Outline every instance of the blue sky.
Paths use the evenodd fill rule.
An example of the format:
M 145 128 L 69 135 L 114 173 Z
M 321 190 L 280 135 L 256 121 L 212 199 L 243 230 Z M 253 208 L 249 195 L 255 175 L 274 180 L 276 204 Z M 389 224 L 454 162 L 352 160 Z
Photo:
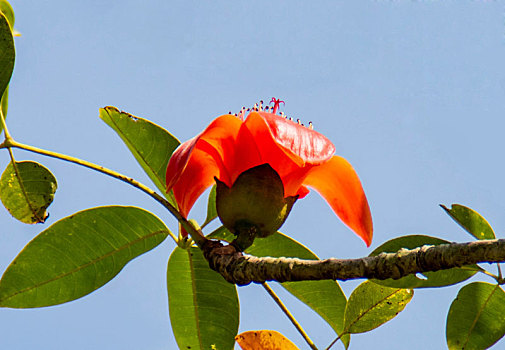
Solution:
M 298 202 L 281 230 L 309 247 L 320 257 L 359 258 L 390 238 L 413 233 L 433 235 L 451 241 L 472 240 L 437 205 L 459 203 L 470 206 L 486 217 L 500 237 L 505 227 L 504 164 L 502 160 L 505 101 L 505 6 L 501 1 L 173 1 L 69 1 L 13 1 L 17 28 L 23 36 L 16 39 L 17 59 L 11 86 L 8 125 L 16 140 L 83 158 L 129 175 L 145 183 L 151 184 L 116 134 L 98 118 L 98 108 L 111 105 L 161 125 L 183 141 L 201 131 L 214 117 L 275 96 L 286 101 L 285 112 L 313 125 L 335 143 L 338 154 L 350 160 L 360 176 L 371 206 L 376 231 L 370 249 L 340 222 L 316 192 Z M 119 276 L 101 289 L 77 301 L 54 307 L 31 310 L 0 309 L 1 345 L 10 349 L 126 349 L 167 349 L 176 347 L 169 325 L 165 281 L 166 263 L 174 245 L 169 239 L 158 248 L 128 264 Z M 77 211 L 98 205 L 135 205 L 151 210 L 175 229 L 175 222 L 160 206 L 133 188 L 85 169 L 16 150 L 17 159 L 35 159 L 52 170 L 60 184 L 46 225 L 27 226 L 12 220 L 6 210 L 0 210 L 0 270 L 4 270 L 25 244 L 46 226 Z M 397 318 L 370 333 L 353 336 L 350 348 L 405 348 L 445 348 L 445 317 L 460 286 L 434 290 L 416 290 L 413 300 Z M 242 309 L 240 330 L 276 329 L 305 349 L 303 341 L 258 285 L 239 289 Z M 335 336 L 318 316 L 276 287 L 318 346 L 326 347 Z M 203 220 L 204 199 L 191 215 Z M 347 296 L 358 283 L 341 283 Z M 7 151 L 0 153 L 2 169 L 8 164 Z

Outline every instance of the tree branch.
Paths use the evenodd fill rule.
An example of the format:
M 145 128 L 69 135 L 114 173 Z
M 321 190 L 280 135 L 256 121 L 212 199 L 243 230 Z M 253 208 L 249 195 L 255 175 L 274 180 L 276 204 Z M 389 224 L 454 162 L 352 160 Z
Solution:
M 357 259 L 337 259 L 333 258 L 322 260 L 305 260 L 294 258 L 285 258 L 257 257 L 245 255 L 239 252 L 230 252 L 229 246 L 224 247 L 219 241 L 209 241 L 203 245 L 202 250 L 212 269 L 220 273 L 228 282 L 240 285 L 245 285 L 252 282 L 261 283 L 268 281 L 276 281 L 280 282 L 329 279 L 334 280 L 346 280 L 363 278 L 384 280 L 389 278 L 398 279 L 410 274 L 441 270 L 484 262 L 505 262 L 505 239 L 497 240 L 483 240 L 471 242 L 444 244 L 435 246 L 427 245 L 410 250 L 403 249 L 395 253 L 382 253 L 376 256 Z

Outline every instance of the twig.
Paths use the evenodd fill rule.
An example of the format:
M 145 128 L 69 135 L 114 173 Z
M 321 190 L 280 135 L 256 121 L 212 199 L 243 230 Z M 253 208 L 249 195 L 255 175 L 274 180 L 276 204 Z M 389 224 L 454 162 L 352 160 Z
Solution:
M 42 149 L 14 141 L 11 137 L 8 138 L 6 132 L 6 138 L 4 142 L 0 144 L 0 148 L 17 148 L 50 157 L 55 158 L 83 166 L 102 173 L 122 181 L 142 191 L 150 196 L 166 208 L 181 224 L 200 247 L 206 240 L 202 232 L 189 223 L 175 207 L 168 201 L 160 195 L 145 185 L 137 181 L 132 178 L 112 170 L 78 158 Z M 170 233 L 174 241 L 178 241 L 174 234 Z
M 307 343 L 310 347 L 310 348 L 314 350 L 318 350 L 313 342 L 301 326 L 284 304 L 276 294 L 270 287 L 267 283 L 262 283 L 263 287 L 272 298 L 285 314 Z

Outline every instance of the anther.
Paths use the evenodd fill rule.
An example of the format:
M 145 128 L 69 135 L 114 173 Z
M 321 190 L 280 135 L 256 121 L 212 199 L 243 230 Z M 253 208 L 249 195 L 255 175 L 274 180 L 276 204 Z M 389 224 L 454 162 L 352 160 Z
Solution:
M 310 120 L 308 128 L 311 130 L 313 129 L 313 124 Z
M 299 125 L 301 125 L 301 123 L 300 119 L 297 119 L 298 126 Z

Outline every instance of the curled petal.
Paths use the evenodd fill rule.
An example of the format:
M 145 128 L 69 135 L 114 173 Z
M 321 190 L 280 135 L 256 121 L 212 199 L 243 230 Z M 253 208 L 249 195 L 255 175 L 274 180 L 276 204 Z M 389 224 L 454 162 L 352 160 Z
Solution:
M 367 199 L 362 188 L 361 183 L 356 173 L 352 167 L 344 158 L 337 156 L 333 156 L 329 162 L 312 168 L 304 181 L 304 185 L 314 188 L 329 204 L 342 221 L 364 240 L 368 247 L 371 243 L 373 232 L 373 227 L 371 215 Z
M 211 155 L 205 150 L 195 148 L 192 153 L 186 165 L 184 170 L 173 187 L 174 195 L 182 215 L 186 217 L 197 199 L 204 191 L 214 183 L 214 176 L 217 176 L 221 174 L 222 170 Z
M 197 149 L 203 139 L 215 149 L 214 158 L 221 158 L 222 163 L 227 164 L 228 159 L 234 156 L 229 154 L 234 151 L 234 143 L 240 127 L 242 123 L 239 119 L 231 115 L 224 115 L 217 118 L 200 134 L 196 137 L 181 144 L 175 151 L 170 160 L 167 168 L 166 177 L 167 191 L 171 189 L 178 180 L 185 169 L 196 147 Z
M 213 155 L 212 156 L 226 168 L 228 175 L 233 174 L 235 155 L 237 148 L 237 137 L 238 139 L 240 129 L 243 123 L 240 119 L 232 115 L 222 115 L 214 120 L 199 136 L 199 141 L 202 145 L 198 144 L 197 148 L 205 148 L 204 143 L 210 147 L 205 150 Z M 221 181 L 228 182 L 229 178 L 224 179 L 220 178 Z
M 276 142 L 284 148 L 288 150 L 298 157 L 303 163 L 299 165 L 307 163 L 315 165 L 323 163 L 329 160 L 335 152 L 335 148 L 332 142 L 319 132 L 298 124 L 278 115 L 264 112 L 260 112 L 260 114 L 267 124 Z
M 269 113 L 259 112 L 261 113 L 251 112 L 243 125 L 249 130 L 261 156 L 261 161 L 257 164 L 267 163 L 271 165 L 279 174 L 284 184 L 286 196 L 293 196 L 298 195 L 301 199 L 308 193 L 308 189 L 300 189 L 303 183 L 305 178 L 312 168 L 330 160 L 335 149 L 332 143 L 322 135 L 314 131 L 292 122 L 282 117 Z M 324 144 L 324 150 L 323 154 L 319 154 L 315 151 L 310 149 L 314 143 L 320 146 Z M 289 143 L 293 143 L 288 148 L 285 146 Z M 271 129 L 275 126 L 275 130 Z
M 231 187 L 240 174 L 252 168 L 264 163 L 256 141 L 251 133 L 244 123 L 242 123 L 234 147 L 234 157 L 233 162 L 230 162 L 230 174 L 231 182 L 227 185 Z
M 166 180 L 167 192 L 170 191 L 179 178 L 183 172 L 190 157 L 197 140 L 197 137 L 186 141 L 180 145 L 175 151 L 171 157 L 168 164 L 166 174 Z
M 270 164 L 283 180 L 285 186 L 286 185 L 285 180 L 286 176 L 299 171 L 304 165 L 304 160 L 296 154 L 282 146 L 278 142 L 274 137 L 267 123 L 262 115 L 267 113 L 263 113 L 251 112 L 244 123 L 244 125 L 249 131 L 255 143 L 261 158 L 259 164 L 267 163 Z M 288 191 L 286 195 L 293 195 L 292 191 Z M 279 117 L 283 120 L 285 118 Z

